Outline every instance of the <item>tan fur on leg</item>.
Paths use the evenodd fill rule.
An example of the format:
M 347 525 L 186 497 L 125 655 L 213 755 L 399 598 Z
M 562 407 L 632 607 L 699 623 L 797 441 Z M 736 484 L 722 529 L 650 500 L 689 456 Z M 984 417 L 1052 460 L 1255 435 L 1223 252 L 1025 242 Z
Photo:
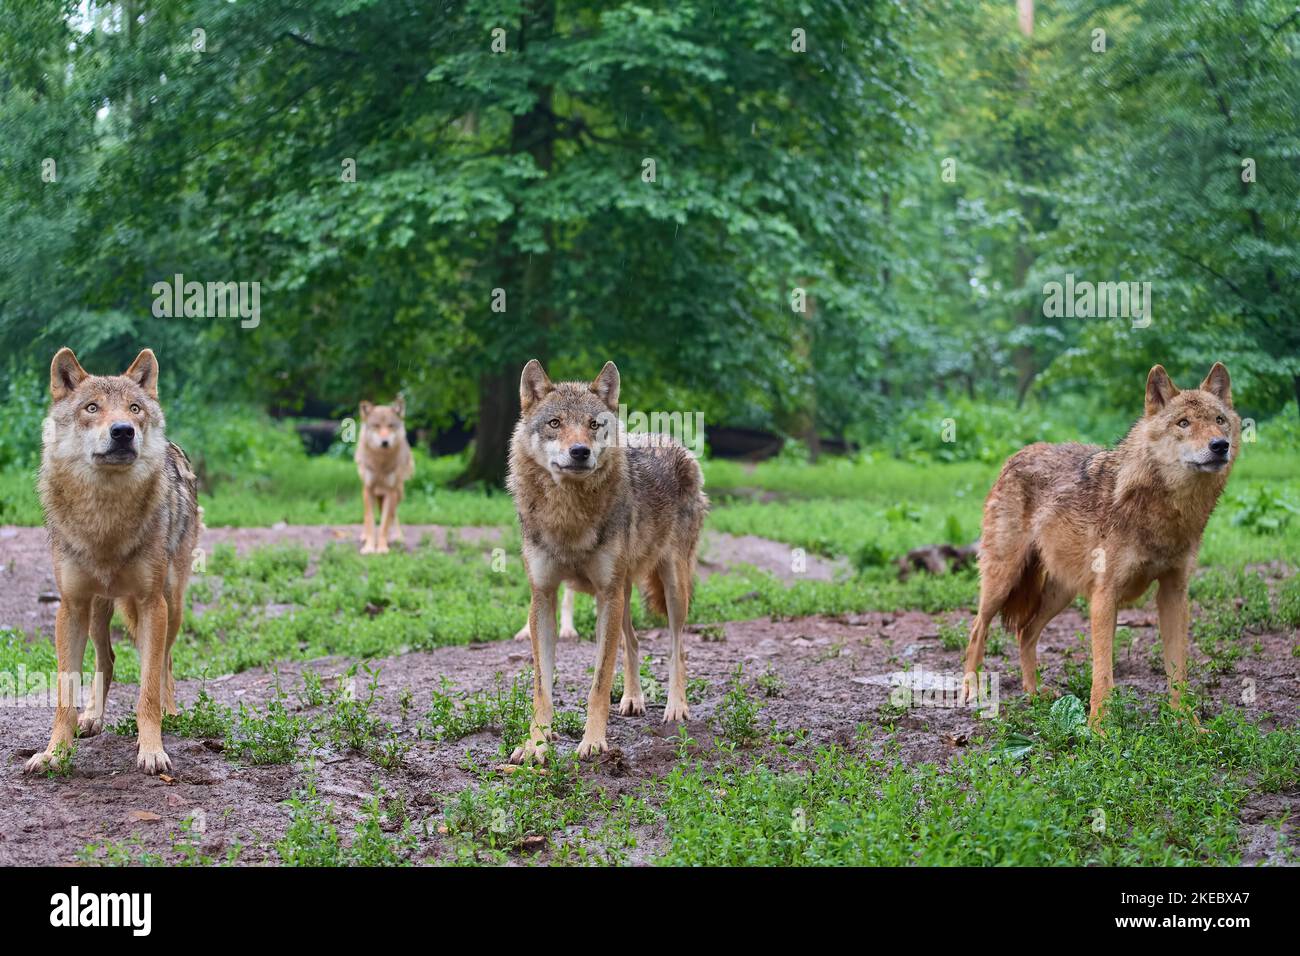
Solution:
M 1117 596 L 1103 583 L 1096 587 L 1091 598 L 1092 681 L 1089 722 L 1094 730 L 1099 730 L 1105 711 L 1106 702 L 1113 688 L 1113 641 L 1117 615 Z
M 624 595 L 623 630 L 623 660 L 624 690 L 619 707 L 619 714 L 624 715 L 645 715 L 645 704 L 639 676 L 639 642 L 633 626 L 631 615 L 631 586 L 630 581 Z
M 609 750 L 606 738 L 611 695 L 619 642 L 622 634 L 624 615 L 624 596 L 629 587 L 619 578 L 597 595 L 597 643 L 595 671 L 588 701 L 588 711 L 583 737 L 577 749 L 578 757 L 585 759 Z
M 24 766 L 24 771 L 28 773 L 44 771 L 47 766 L 58 761 L 61 755 L 71 750 L 77 725 L 75 690 L 80 681 L 81 668 L 88 637 L 91 600 L 83 599 L 74 601 L 66 599 L 57 610 L 55 626 L 55 641 L 57 661 L 57 686 L 56 709 L 51 737 L 46 749 L 30 758 Z
M 161 724 L 163 688 L 166 675 L 167 629 L 168 620 L 166 599 L 160 594 L 139 601 L 139 631 L 137 637 L 140 658 L 141 680 L 136 712 L 139 732 L 137 766 L 147 774 L 157 774 L 171 769 L 171 762 L 163 747 Z
M 540 763 L 545 761 L 548 741 L 554 739 L 553 727 L 553 690 L 556 636 L 555 623 L 555 589 L 534 588 L 530 607 L 529 628 L 534 663 L 533 684 L 533 716 L 528 738 L 512 754 L 510 762 L 515 764 Z

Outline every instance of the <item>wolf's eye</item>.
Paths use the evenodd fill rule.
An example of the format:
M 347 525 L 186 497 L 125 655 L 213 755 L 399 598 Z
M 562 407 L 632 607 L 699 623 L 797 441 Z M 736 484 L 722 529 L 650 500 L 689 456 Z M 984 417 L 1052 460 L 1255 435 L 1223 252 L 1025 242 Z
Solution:
M 1183 418 L 1178 423 L 1179 428 L 1188 428 L 1190 425 L 1189 419 Z
M 141 407 L 137 404 L 133 403 L 130 407 L 131 414 L 137 414 L 137 415 L 141 413 Z
M 1223 416 L 1218 416 L 1216 419 L 1217 424 L 1222 425 L 1227 424 Z
M 98 411 L 98 405 L 92 402 L 85 406 L 85 412 L 93 414 Z
M 590 423 L 590 428 L 594 431 L 600 429 L 600 423 L 596 420 L 592 420 Z
M 560 419 L 556 418 L 552 419 L 547 423 L 549 427 L 553 429 L 558 429 L 561 424 Z

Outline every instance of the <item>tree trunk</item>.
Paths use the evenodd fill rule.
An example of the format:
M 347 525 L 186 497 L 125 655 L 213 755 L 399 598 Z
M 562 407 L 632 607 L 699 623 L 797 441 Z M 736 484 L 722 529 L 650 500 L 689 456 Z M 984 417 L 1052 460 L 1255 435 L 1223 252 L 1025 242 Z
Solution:
M 518 415 L 518 393 L 519 377 L 523 362 L 500 366 L 480 376 L 477 415 L 473 456 L 465 471 L 454 480 L 453 485 L 459 487 L 481 483 L 498 487 L 504 482 L 511 434 Z
M 554 319 L 550 304 L 553 257 L 553 231 L 549 223 L 543 228 L 549 252 L 523 256 L 513 246 L 516 220 L 520 214 L 518 210 L 498 228 L 496 283 L 506 294 L 506 312 L 492 317 L 486 325 L 485 346 L 496 360 L 480 375 L 478 385 L 478 412 L 472 457 L 465 471 L 452 482 L 455 487 L 478 484 L 501 487 L 505 480 L 510 438 L 519 413 L 518 397 L 519 375 L 530 357 L 546 361 L 546 331 Z M 528 153 L 539 168 L 549 173 L 553 166 L 556 131 L 552 110 L 553 89 L 539 86 L 534 107 L 526 113 L 513 117 L 511 132 L 511 153 Z M 516 47 L 522 55 L 531 36 L 548 36 L 554 28 L 555 10 L 553 0 L 536 0 L 526 6 Z

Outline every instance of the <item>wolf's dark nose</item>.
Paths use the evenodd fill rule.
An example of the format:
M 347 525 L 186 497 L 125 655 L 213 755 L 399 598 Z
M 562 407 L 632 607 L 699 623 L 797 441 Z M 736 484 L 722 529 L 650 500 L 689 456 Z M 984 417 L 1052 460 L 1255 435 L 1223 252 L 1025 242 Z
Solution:
M 1230 444 L 1228 440 L 1223 438 L 1216 438 L 1210 441 L 1209 446 L 1210 450 L 1215 454 L 1221 457 L 1226 457 L 1230 448 Z
M 570 457 L 575 461 L 587 461 L 590 457 L 591 452 L 589 447 L 581 444 L 574 444 L 569 451 Z
M 381 439 L 381 447 L 385 448 L 389 447 L 390 441 L 387 439 Z
M 133 440 L 135 433 L 134 427 L 130 423 L 122 422 L 115 422 L 110 427 L 110 436 L 113 441 L 123 443 Z

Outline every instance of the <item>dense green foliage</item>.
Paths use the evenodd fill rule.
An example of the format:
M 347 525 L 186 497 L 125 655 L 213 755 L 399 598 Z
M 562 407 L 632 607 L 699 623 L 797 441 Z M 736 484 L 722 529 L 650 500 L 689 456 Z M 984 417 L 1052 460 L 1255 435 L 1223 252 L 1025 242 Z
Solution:
M 69 343 L 93 370 L 117 370 L 145 343 L 160 353 L 166 394 L 204 418 L 232 402 L 337 415 L 404 387 L 418 426 L 477 420 L 484 439 L 470 472 L 497 478 L 520 363 L 539 353 L 561 374 L 589 374 L 608 356 L 619 361 L 637 406 L 702 409 L 709 420 L 903 445 L 938 442 L 914 415 L 975 425 L 988 403 L 1028 401 L 1101 438 L 1135 413 L 1145 369 L 1160 360 L 1183 382 L 1226 360 L 1242 412 L 1261 421 L 1281 410 L 1300 382 L 1295 225 L 1299 18 L 1286 1 L 1043 0 L 1031 36 L 1016 29 L 1014 4 L 997 0 L 609 4 L 552 0 L 449 0 L 434 9 L 401 0 L 247 0 L 226 4 L 176 0 L 13 4 L 0 24 L 0 341 L 5 356 L 0 467 L 21 459 L 50 354 Z M 153 284 L 180 273 L 190 281 L 261 283 L 261 321 L 247 330 L 236 317 L 155 318 Z M 1045 316 L 1045 285 L 1069 274 L 1081 281 L 1152 283 L 1151 322 Z

